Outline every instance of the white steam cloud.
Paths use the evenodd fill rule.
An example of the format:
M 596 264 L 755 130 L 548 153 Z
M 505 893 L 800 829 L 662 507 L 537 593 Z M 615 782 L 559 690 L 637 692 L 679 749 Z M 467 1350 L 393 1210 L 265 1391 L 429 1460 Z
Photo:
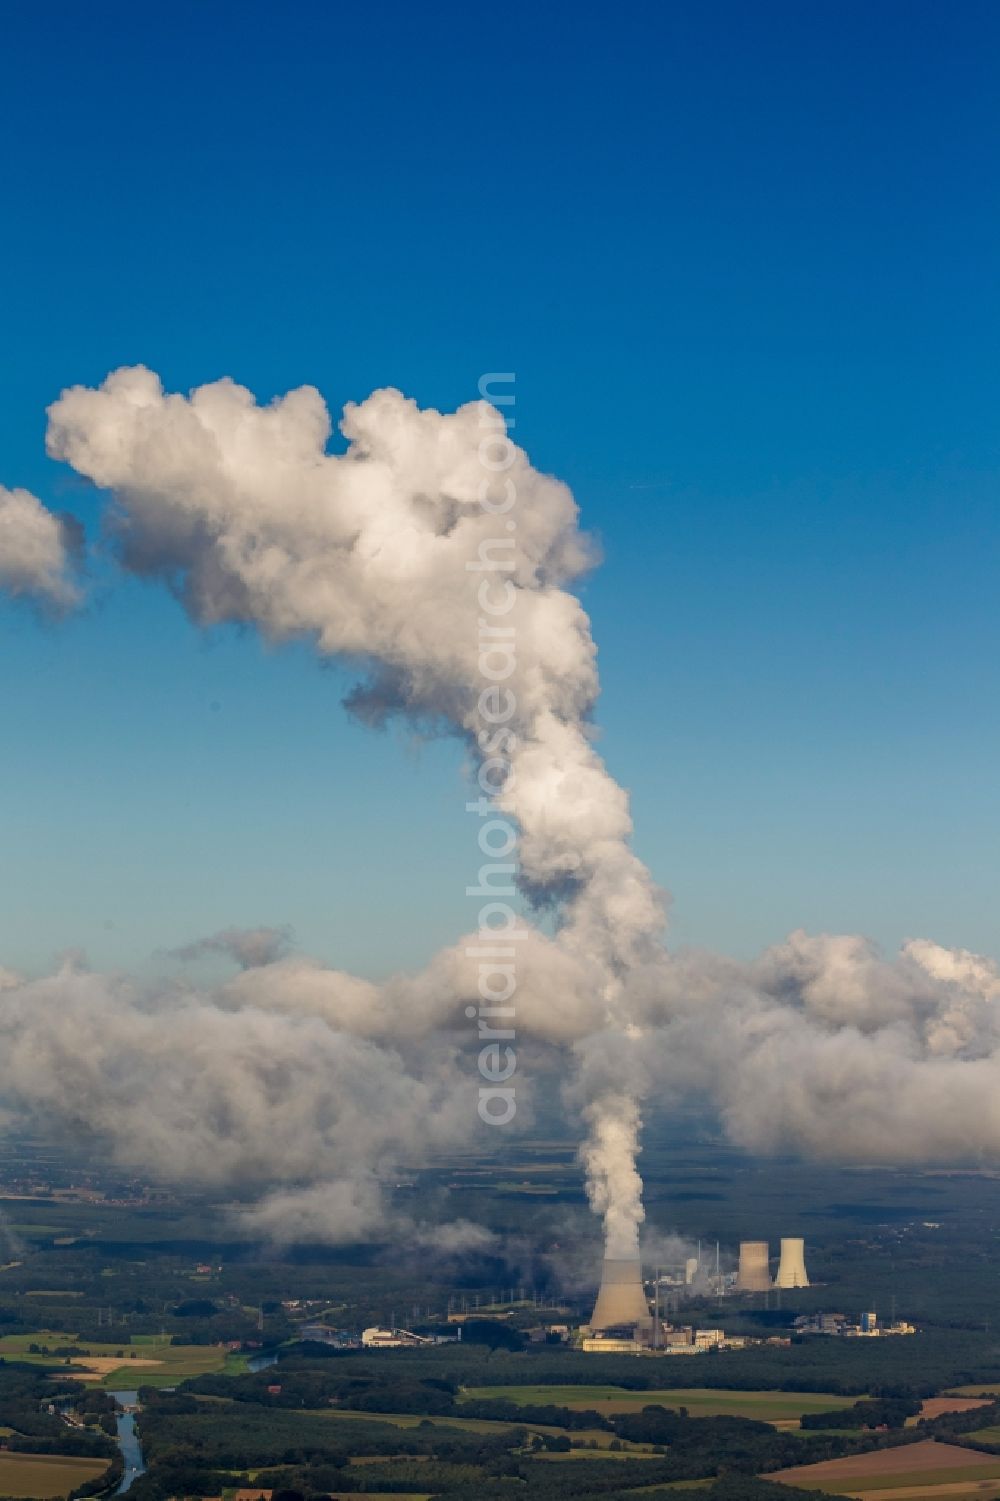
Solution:
M 639 1144 L 640 1119 L 637 1101 L 625 1090 L 602 1095 L 585 1107 L 584 1116 L 592 1130 L 581 1154 L 587 1173 L 588 1196 L 593 1208 L 604 1220 L 606 1235 L 606 1255 L 613 1259 L 626 1259 L 639 1255 L 639 1227 L 644 1217 L 642 1205 L 642 1182 L 636 1166 Z
M 587 725 L 598 687 L 589 620 L 568 587 L 592 561 L 570 492 L 517 451 L 497 486 L 517 486 L 516 522 L 508 529 L 483 506 L 483 402 L 443 415 L 384 390 L 344 412 L 345 453 L 329 454 L 330 420 L 318 392 L 305 387 L 263 407 L 229 380 L 175 396 L 141 368 L 114 372 L 99 389 L 72 388 L 50 408 L 48 451 L 112 494 L 106 522 L 124 569 L 165 583 L 196 623 L 245 622 L 276 642 L 300 636 L 358 666 L 362 681 L 348 705 L 366 723 L 404 714 L 421 728 L 461 735 L 485 772 L 498 747 L 480 730 L 482 588 L 511 590 L 517 655 L 507 682 L 517 707 L 500 734 L 512 769 L 498 800 L 520 831 L 520 880 L 526 896 L 555 910 L 554 936 L 530 925 L 518 951 L 517 1028 L 544 1059 L 569 1059 L 566 1100 L 587 1127 L 582 1156 L 591 1206 L 603 1217 L 610 1255 L 633 1254 L 644 1212 L 637 1161 L 642 1097 L 712 1099 L 733 1141 L 755 1151 L 783 1150 L 868 1161 L 969 1161 L 1000 1151 L 1000 974 L 990 960 L 915 940 L 889 961 L 863 938 L 795 935 L 750 965 L 662 948 L 663 906 L 648 873 L 631 851 L 628 800 L 595 751 Z M 478 971 L 464 940 L 438 954 L 424 971 L 375 984 L 290 952 L 286 930 L 226 930 L 175 951 L 181 959 L 227 954 L 241 970 L 210 991 L 178 986 L 156 995 L 68 966 L 45 980 L 0 983 L 0 1097 L 45 1118 L 102 1133 L 122 1164 L 257 1195 L 243 1220 L 266 1234 L 347 1239 L 369 1232 L 387 1213 L 381 1186 L 400 1167 L 467 1139 L 476 1108 L 463 1049 L 465 1004 L 478 1000 Z M 22 543 L 21 564 L 0 561 L 0 584 L 71 604 L 65 551 L 33 554 Z M 59 538 L 59 523 L 29 496 L 12 532 Z M 502 574 L 480 567 L 504 547 Z
M 484 468 L 480 455 L 485 403 L 471 403 L 450 415 L 422 409 L 395 390 L 381 391 L 346 409 L 340 428 L 349 445 L 345 455 L 327 454 L 331 422 L 319 392 L 306 386 L 260 408 L 248 391 L 227 380 L 199 388 L 188 397 L 164 393 L 157 376 L 142 368 L 117 370 L 97 391 L 75 386 L 49 408 L 48 451 L 115 496 L 111 522 L 126 569 L 167 582 L 198 624 L 243 621 L 275 641 L 307 635 L 321 654 L 347 657 L 364 665 L 368 675 L 349 700 L 354 713 L 372 722 L 398 713 L 472 737 L 481 727 L 480 616 L 485 562 L 503 552 L 503 578 L 516 593 L 516 665 L 506 684 L 517 699 L 505 748 L 515 768 L 500 803 L 521 827 L 521 871 L 528 888 L 546 892 L 569 883 L 573 897 L 567 918 L 576 951 L 609 967 L 634 961 L 660 930 L 663 916 L 649 875 L 627 846 L 631 828 L 626 795 L 607 773 L 584 727 L 598 689 L 590 624 L 578 600 L 563 587 L 587 568 L 592 555 L 577 526 L 577 508 L 566 486 L 536 471 L 519 449 L 495 491 L 512 482 L 519 496 L 515 522 L 501 523 L 483 505 Z
M 519 825 L 520 882 L 530 895 L 561 898 L 561 928 L 555 944 L 572 964 L 591 966 L 607 1020 L 614 1020 L 623 972 L 652 951 L 664 918 L 653 882 L 628 845 L 631 826 L 626 797 L 594 751 L 585 723 L 597 692 L 595 651 L 586 614 L 565 587 L 590 563 L 590 552 L 577 527 L 577 508 L 565 485 L 533 469 L 523 452 L 512 447 L 509 467 L 484 487 L 483 427 L 496 417 L 484 403 L 471 403 L 452 415 L 424 410 L 390 389 L 346 409 L 341 425 L 348 452 L 330 455 L 330 417 L 318 391 L 304 387 L 261 408 L 249 392 L 227 380 L 199 388 L 188 397 L 165 393 L 152 371 L 118 370 L 97 390 L 73 387 L 49 409 L 48 451 L 115 496 L 112 524 L 125 568 L 166 581 L 198 624 L 243 621 L 276 641 L 306 634 L 321 654 L 345 656 L 366 665 L 367 677 L 349 700 L 355 714 L 374 722 L 396 713 L 461 734 L 485 765 L 501 744 L 510 769 L 497 803 Z M 481 618 L 498 589 L 512 599 L 517 648 L 504 684 L 517 707 L 498 734 L 482 733 Z M 597 1152 L 588 1158 L 595 1200 L 615 1214 L 619 1179 L 601 1176 L 614 1159 Z M 514 485 L 518 510 L 500 525 L 492 509 Z M 488 566 L 501 557 L 500 579 Z

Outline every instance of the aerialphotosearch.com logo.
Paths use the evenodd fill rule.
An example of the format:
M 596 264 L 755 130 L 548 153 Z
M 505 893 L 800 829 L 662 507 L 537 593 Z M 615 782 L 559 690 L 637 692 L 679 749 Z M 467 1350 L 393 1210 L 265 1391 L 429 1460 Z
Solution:
M 477 844 L 486 861 L 480 866 L 477 885 L 465 888 L 467 896 L 479 899 L 478 941 L 465 952 L 477 961 L 479 1006 L 467 1006 L 466 1017 L 478 1019 L 480 1087 L 477 1112 L 484 1123 L 495 1126 L 507 1125 L 516 1115 L 516 1090 L 511 1082 L 516 1070 L 516 1013 L 518 916 L 510 901 L 515 895 L 517 829 L 498 801 L 514 774 L 511 758 L 518 739 L 510 724 L 517 711 L 516 695 L 508 683 L 516 669 L 516 628 L 511 616 L 517 601 L 517 589 L 509 576 L 516 568 L 516 486 L 510 472 L 517 454 L 508 432 L 515 420 L 506 409 L 514 407 L 514 374 L 490 372 L 479 379 L 481 437 L 477 453 L 484 472 L 478 499 L 484 513 L 496 520 L 497 535 L 481 540 L 476 559 L 465 564 L 468 572 L 481 575 L 477 590 L 478 615 L 477 666 L 480 683 L 475 719 L 480 761 L 478 776 L 480 797 L 466 808 L 481 819 Z

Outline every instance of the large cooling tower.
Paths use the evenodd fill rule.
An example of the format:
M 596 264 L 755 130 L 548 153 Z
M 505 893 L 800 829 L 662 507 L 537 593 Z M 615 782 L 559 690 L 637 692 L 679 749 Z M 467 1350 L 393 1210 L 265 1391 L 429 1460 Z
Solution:
M 739 1261 L 736 1286 L 739 1291 L 756 1292 L 769 1290 L 771 1286 L 769 1270 L 769 1247 L 766 1241 L 745 1241 L 740 1243 L 739 1252 Z
M 643 1288 L 639 1259 L 626 1260 L 607 1258 L 603 1262 L 602 1279 L 590 1324 L 593 1330 L 648 1323 L 650 1317 L 649 1308 Z
M 800 1238 L 790 1238 L 786 1237 L 781 1239 L 779 1268 L 775 1280 L 775 1287 L 787 1289 L 804 1288 L 809 1286 L 804 1257 L 804 1240 Z

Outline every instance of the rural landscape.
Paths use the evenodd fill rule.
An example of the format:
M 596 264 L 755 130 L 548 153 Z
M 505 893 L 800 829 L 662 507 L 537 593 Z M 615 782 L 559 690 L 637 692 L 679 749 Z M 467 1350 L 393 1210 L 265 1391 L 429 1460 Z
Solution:
M 503 1498 L 515 1483 L 527 1497 L 716 1497 L 720 1501 L 792 1501 L 797 1494 L 921 1501 L 1000 1497 L 1000 1331 L 991 1328 L 1000 1222 L 1000 1181 L 985 1173 L 806 1168 L 792 1161 L 741 1159 L 695 1120 L 651 1128 L 643 1157 L 652 1244 L 662 1259 L 662 1327 L 720 1326 L 736 1345 L 689 1355 L 626 1355 L 581 1349 L 578 1331 L 589 1319 L 601 1262 L 571 1141 L 553 1136 L 519 1142 L 517 1163 L 476 1153 L 413 1170 L 396 1193 L 437 1206 L 443 1224 L 471 1214 L 498 1229 L 489 1248 L 275 1246 L 215 1233 L 226 1206 L 102 1173 L 27 1137 L 8 1146 L 0 1175 L 0 1494 L 16 1498 L 102 1495 L 125 1486 L 137 1501 L 288 1493 L 289 1497 Z M 788 1219 L 808 1236 L 810 1287 L 744 1295 L 732 1288 L 735 1244 Z M 907 1338 L 847 1339 L 801 1332 L 804 1319 L 866 1307 L 904 1312 L 917 1330 Z M 697 1254 L 723 1268 L 726 1296 L 669 1275 Z M 372 1326 L 416 1341 L 375 1349 L 360 1342 Z

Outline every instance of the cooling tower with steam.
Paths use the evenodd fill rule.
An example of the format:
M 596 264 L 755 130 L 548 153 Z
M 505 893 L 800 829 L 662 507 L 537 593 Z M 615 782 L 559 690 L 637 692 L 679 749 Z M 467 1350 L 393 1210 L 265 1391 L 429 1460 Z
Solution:
M 752 1292 L 768 1291 L 771 1286 L 769 1267 L 769 1247 L 767 1241 L 742 1241 L 739 1248 L 739 1259 L 736 1286 L 739 1291 Z
M 648 1323 L 650 1318 L 649 1308 L 643 1288 L 639 1258 L 619 1259 L 606 1257 L 603 1263 L 602 1279 L 590 1324 L 593 1330 Z
M 775 1287 L 784 1289 L 807 1288 L 809 1283 L 805 1265 L 803 1239 L 784 1237 L 780 1243 L 780 1257 L 778 1270 L 775 1280 Z

